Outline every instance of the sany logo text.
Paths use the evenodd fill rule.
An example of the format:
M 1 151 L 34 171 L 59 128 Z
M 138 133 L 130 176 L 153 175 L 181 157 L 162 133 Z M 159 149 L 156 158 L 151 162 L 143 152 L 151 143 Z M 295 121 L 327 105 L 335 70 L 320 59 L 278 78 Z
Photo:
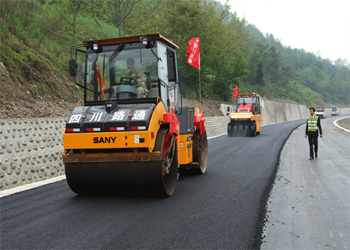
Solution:
M 115 143 L 116 137 L 94 137 L 93 139 L 93 143 Z

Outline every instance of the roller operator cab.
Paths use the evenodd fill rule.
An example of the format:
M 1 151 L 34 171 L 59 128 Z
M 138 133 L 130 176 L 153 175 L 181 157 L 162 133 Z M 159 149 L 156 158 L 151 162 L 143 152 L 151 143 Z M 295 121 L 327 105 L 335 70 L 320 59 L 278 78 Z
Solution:
M 179 88 L 176 51 L 180 47 L 159 34 L 148 35 L 89 41 L 71 47 L 70 74 L 75 77 L 75 83 L 84 89 L 84 106 L 80 102 L 68 118 L 63 136 L 64 142 L 64 150 L 63 159 L 67 182 L 72 191 L 79 194 L 132 193 L 158 194 L 168 196 L 173 195 L 179 175 L 178 168 L 185 169 L 192 173 L 205 173 L 207 162 L 208 143 L 203 111 L 193 107 L 182 107 L 179 97 Z
M 262 102 L 261 97 L 257 94 L 252 95 L 239 95 L 237 98 L 237 108 L 235 113 L 230 113 L 230 120 L 227 129 L 227 133 L 229 137 L 243 137 L 256 136 L 256 134 L 260 134 L 261 128 L 261 123 L 263 119 Z

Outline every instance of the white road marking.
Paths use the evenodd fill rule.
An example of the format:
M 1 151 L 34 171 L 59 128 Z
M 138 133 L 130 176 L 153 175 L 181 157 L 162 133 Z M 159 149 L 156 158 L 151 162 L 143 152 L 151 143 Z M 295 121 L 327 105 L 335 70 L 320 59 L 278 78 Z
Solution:
M 66 177 L 67 176 L 63 175 L 61 176 L 60 176 L 52 178 L 42 181 L 40 181 L 24 185 L 13 188 L 0 191 L 0 198 L 28 190 L 34 188 L 49 184 L 66 179 Z

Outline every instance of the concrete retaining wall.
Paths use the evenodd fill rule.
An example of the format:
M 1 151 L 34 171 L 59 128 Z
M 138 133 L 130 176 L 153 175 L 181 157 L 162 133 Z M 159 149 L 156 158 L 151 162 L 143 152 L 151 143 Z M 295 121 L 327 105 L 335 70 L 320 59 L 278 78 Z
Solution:
M 63 147 L 63 133 L 65 125 L 65 118 L 44 118 L 42 119 L 14 119 L 0 120 L 0 190 L 8 189 L 14 187 L 46 179 L 64 174 L 64 166 L 62 161 Z
M 309 110 L 305 105 L 301 105 L 288 103 L 282 103 L 270 101 L 264 101 L 262 102 L 263 108 L 263 120 L 262 125 L 264 125 L 276 123 L 281 122 L 301 119 L 306 118 L 309 114 Z
M 227 132 L 227 125 L 229 121 L 229 118 L 225 116 L 219 116 L 217 117 L 205 117 L 205 123 L 207 131 L 207 137 L 209 138 L 214 137 L 228 133 Z
M 62 161 L 63 147 L 63 134 L 66 118 L 42 118 L 40 119 L 12 119 L 0 120 L 0 191 L 22 185 L 43 180 L 62 175 L 64 175 L 64 166 Z M 278 103 L 270 101 L 263 101 L 263 125 L 306 118 L 309 114 L 309 110 L 306 106 L 302 105 L 283 103 Z M 219 116 L 217 117 L 206 117 L 206 125 L 208 138 L 219 136 L 227 133 L 227 125 L 230 119 L 226 116 Z M 340 114 L 350 114 L 350 108 L 340 109 Z

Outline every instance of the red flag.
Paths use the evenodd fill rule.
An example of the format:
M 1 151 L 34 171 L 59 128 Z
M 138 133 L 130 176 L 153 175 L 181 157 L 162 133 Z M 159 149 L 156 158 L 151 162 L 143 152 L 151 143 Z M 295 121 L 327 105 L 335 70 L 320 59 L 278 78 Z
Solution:
M 199 37 L 197 38 L 192 38 L 189 42 L 188 41 L 189 45 L 187 48 L 187 52 L 186 56 L 187 60 L 188 63 L 193 66 L 199 70 L 200 68 L 200 39 Z
M 237 85 L 235 88 L 234 87 L 232 92 L 233 94 L 234 99 L 235 97 L 236 99 L 239 94 L 238 87 Z

